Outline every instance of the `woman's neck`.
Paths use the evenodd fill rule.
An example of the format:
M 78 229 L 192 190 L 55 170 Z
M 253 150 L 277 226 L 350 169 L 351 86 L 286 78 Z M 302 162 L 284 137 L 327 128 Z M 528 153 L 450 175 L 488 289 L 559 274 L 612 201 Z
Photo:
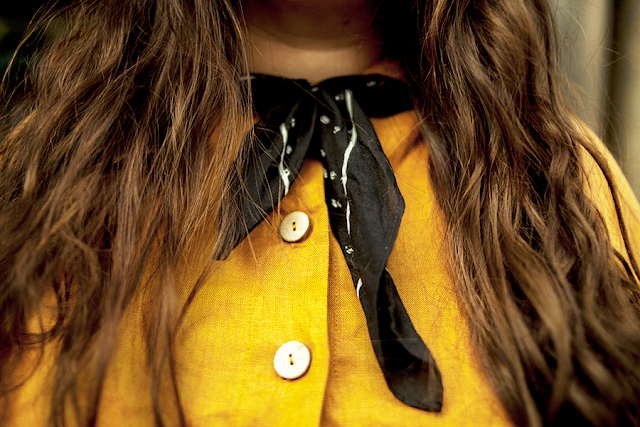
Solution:
M 317 82 L 331 77 L 360 74 L 380 60 L 381 48 L 373 28 L 373 14 L 371 1 L 363 0 L 245 0 L 242 5 L 249 33 L 251 45 L 251 71 L 255 73 L 277 75 L 292 78 L 302 78 Z

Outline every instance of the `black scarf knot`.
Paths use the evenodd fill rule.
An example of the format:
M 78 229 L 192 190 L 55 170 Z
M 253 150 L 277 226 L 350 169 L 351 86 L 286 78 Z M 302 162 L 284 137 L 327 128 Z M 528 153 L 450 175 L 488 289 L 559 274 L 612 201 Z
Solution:
M 404 210 L 404 200 L 397 186 L 392 168 L 380 145 L 369 117 L 385 117 L 413 108 L 407 86 L 398 80 L 378 75 L 341 77 L 330 79 L 316 85 L 307 81 L 257 75 L 251 77 L 255 109 L 261 120 L 254 128 L 258 141 L 253 150 L 244 178 L 244 196 L 241 204 L 245 222 L 238 230 L 238 243 L 264 219 L 282 197 L 287 194 L 306 157 L 318 158 L 324 164 L 325 192 L 331 228 L 342 249 L 351 274 L 357 295 L 362 305 L 374 351 L 389 388 L 398 399 L 413 407 L 428 411 L 440 412 L 443 399 L 443 391 L 440 373 L 430 352 L 414 328 L 386 266 L 387 260 L 395 242 Z

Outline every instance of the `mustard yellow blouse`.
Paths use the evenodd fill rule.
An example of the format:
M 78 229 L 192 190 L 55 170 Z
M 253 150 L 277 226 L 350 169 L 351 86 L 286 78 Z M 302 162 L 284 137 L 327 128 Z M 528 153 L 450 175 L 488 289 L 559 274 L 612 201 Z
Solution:
M 192 304 L 177 340 L 177 379 L 188 426 L 504 426 L 510 423 L 480 370 L 470 343 L 466 318 L 457 299 L 446 264 L 442 221 L 429 180 L 427 164 L 429 153 L 416 128 L 415 113 L 406 112 L 388 118 L 372 120 L 381 144 L 391 163 L 407 206 L 396 242 L 387 265 L 415 327 L 434 356 L 441 371 L 444 389 L 444 405 L 441 413 L 428 413 L 408 406 L 397 400 L 388 389 L 373 352 L 362 309 L 340 248 L 330 230 L 323 186 L 323 167 L 318 160 L 306 160 L 295 183 L 274 212 L 243 241 L 225 261 L 221 261 Z M 100 406 L 98 426 L 153 426 L 154 422 L 145 357 L 142 313 L 147 303 L 141 298 L 131 304 L 122 322 L 116 353 L 109 369 Z M 43 426 L 48 412 L 48 385 L 53 381 L 50 370 L 53 347 L 49 349 L 38 369 L 25 385 L 9 396 L 12 408 L 9 426 Z M 311 351 L 311 363 L 305 375 L 292 381 L 281 378 L 274 369 L 274 354 L 283 343 L 293 340 L 301 341 Z M 609 191 L 592 161 L 584 160 L 590 175 L 592 196 L 598 201 L 609 224 L 616 246 L 622 248 Z M 282 219 L 292 211 L 302 211 L 310 218 L 310 229 L 302 242 L 285 243 L 277 230 Z M 612 163 L 623 194 L 623 205 L 632 227 L 633 238 L 637 243 L 640 232 L 637 219 L 640 208 L 616 165 Z M 201 260 L 185 261 L 184 298 L 201 272 Z M 170 421 L 176 409 L 170 398 L 163 408 Z

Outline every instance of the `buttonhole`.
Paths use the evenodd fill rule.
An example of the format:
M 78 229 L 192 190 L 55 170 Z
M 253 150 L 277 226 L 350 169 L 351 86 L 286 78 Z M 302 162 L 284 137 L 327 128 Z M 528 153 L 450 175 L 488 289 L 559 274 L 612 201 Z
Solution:
M 293 225 L 293 231 L 296 231 L 296 227 L 297 229 L 296 224 L 294 221 L 292 225 Z
M 293 360 L 291 352 L 289 355 L 290 361 L 290 365 L 294 365 L 294 361 Z

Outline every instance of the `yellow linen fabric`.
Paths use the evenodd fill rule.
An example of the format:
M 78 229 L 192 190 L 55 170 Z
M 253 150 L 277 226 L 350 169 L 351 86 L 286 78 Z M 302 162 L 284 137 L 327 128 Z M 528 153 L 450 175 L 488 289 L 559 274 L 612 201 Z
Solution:
M 411 111 L 372 121 L 396 174 L 397 181 L 406 202 L 406 209 L 388 267 L 413 323 L 439 364 L 444 386 L 444 407 L 438 414 L 416 410 L 395 399 L 387 387 L 371 347 L 364 316 L 340 248 L 330 229 L 324 197 L 323 167 L 317 160 L 306 160 L 293 186 L 274 212 L 247 237 L 217 268 L 192 303 L 178 337 L 176 354 L 178 386 L 188 426 L 509 426 L 502 408 L 480 372 L 469 341 L 466 319 L 457 301 L 452 282 L 446 268 L 441 219 L 428 179 L 428 152 L 415 127 L 417 119 Z M 129 308 L 122 322 L 115 355 L 106 378 L 98 419 L 98 426 L 154 426 L 144 344 L 145 335 L 142 314 L 150 303 L 139 297 Z M 47 414 L 48 386 L 51 382 L 51 349 L 27 384 L 8 397 L 12 402 L 11 426 L 42 426 Z M 291 340 L 301 341 L 312 351 L 310 370 L 300 379 L 291 381 L 280 378 L 273 368 L 273 357 L 280 345 Z M 282 218 L 293 211 L 304 211 L 312 221 L 307 238 L 297 243 L 284 243 L 277 231 Z M 602 184 L 602 177 L 594 170 L 591 188 L 594 196 L 609 219 L 612 210 L 607 189 Z M 202 271 L 198 261 L 187 261 L 183 287 L 185 297 Z M 623 178 L 618 177 L 627 211 L 640 212 Z M 175 406 L 169 396 L 162 401 L 169 426 L 175 422 Z M 635 221 L 634 234 L 639 230 Z

